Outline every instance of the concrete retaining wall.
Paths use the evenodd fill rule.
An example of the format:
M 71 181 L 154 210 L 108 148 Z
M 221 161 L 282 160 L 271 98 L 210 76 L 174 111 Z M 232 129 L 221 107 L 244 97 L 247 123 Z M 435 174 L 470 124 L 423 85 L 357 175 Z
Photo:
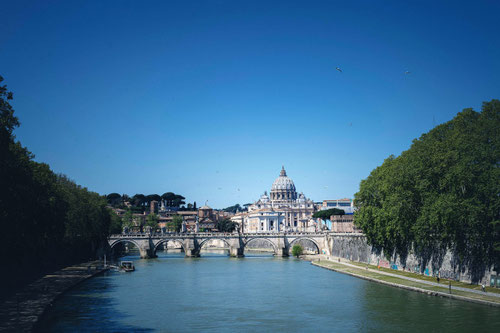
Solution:
M 471 275 L 467 269 L 461 272 L 454 257 L 450 251 L 444 253 L 438 258 L 432 258 L 429 262 L 424 264 L 422 258 L 418 258 L 414 254 L 410 253 L 404 262 L 399 256 L 393 257 L 388 261 L 383 252 L 379 253 L 367 244 L 366 237 L 362 235 L 333 235 L 332 242 L 331 255 L 337 257 L 370 264 L 383 267 L 416 272 L 431 276 L 435 276 L 439 273 L 441 277 L 470 283 L 472 279 Z M 489 286 L 490 275 L 497 273 L 491 270 L 486 270 L 483 277 L 479 282 Z

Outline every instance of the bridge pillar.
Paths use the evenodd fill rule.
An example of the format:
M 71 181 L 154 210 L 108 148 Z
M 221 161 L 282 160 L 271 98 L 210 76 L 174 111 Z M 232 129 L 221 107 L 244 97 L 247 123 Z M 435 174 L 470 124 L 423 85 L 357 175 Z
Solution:
M 156 258 L 157 256 L 155 253 L 154 248 L 155 248 L 153 243 L 151 239 L 146 239 L 138 242 L 138 246 L 141 258 L 143 259 L 147 259 Z
M 288 257 L 289 255 L 289 247 L 287 238 L 286 237 L 286 236 L 282 238 L 278 237 L 275 237 L 277 238 L 271 240 L 275 245 L 275 256 L 280 257 Z
M 275 256 L 282 257 L 288 257 L 289 255 L 289 251 L 288 247 L 278 247 L 276 252 L 275 255 Z
M 190 249 L 185 249 L 185 257 L 200 257 L 200 251 L 199 249 L 189 248 Z
M 199 257 L 200 255 L 200 249 L 197 243 L 192 239 L 186 239 L 184 242 L 184 246 L 183 246 L 185 254 L 185 257 Z
M 230 248 L 230 253 L 229 253 L 231 257 L 243 257 L 244 255 L 244 247 L 240 238 L 236 239 L 231 239 L 228 241 Z
M 329 256 L 333 254 L 331 252 L 332 246 L 332 238 L 327 235 L 325 235 L 325 236 L 322 243 L 323 247 L 324 248 L 320 249 L 321 254 L 324 254 Z
M 244 252 L 243 248 L 239 247 L 235 247 L 231 246 L 230 249 L 230 256 L 233 257 L 242 257 L 244 256 Z

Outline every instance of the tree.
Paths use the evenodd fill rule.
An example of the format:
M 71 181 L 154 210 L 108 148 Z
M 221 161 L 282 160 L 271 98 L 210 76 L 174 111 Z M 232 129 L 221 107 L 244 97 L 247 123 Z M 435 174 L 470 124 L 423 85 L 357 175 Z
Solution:
M 186 198 L 181 195 L 175 195 L 174 200 L 173 198 L 172 206 L 177 208 L 185 204 L 185 203 L 184 199 Z
M 146 221 L 145 225 L 151 227 L 154 231 L 158 226 L 158 220 L 159 220 L 157 215 L 155 214 L 149 214 L 146 219 Z
M 107 201 L 110 205 L 114 207 L 119 206 L 122 202 L 122 197 L 120 194 L 116 193 L 111 193 L 106 196 Z
M 332 215 L 344 215 L 345 213 L 345 211 L 340 209 L 334 208 L 331 209 L 318 211 L 313 214 L 313 218 L 318 218 L 322 219 L 324 224 L 326 224 L 326 221 L 330 219 Z M 326 227 L 326 226 L 324 227 L 325 229 Z M 323 226 L 321 226 L 322 227 L 323 229 Z
M 303 249 L 301 245 L 297 244 L 292 247 L 292 255 L 298 258 L 303 253 Z
M 12 107 L 8 101 L 13 99 L 13 94 L 7 90 L 7 85 L 2 85 L 4 86 L 0 86 L 0 143 L 5 144 L 10 141 L 14 138 L 12 133 L 14 129 L 20 125 L 18 118 L 14 115 L 14 111 Z M 0 76 L 0 84 L 4 80 L 2 76 Z
M 132 202 L 134 206 L 144 208 L 144 204 L 146 203 L 146 197 L 142 194 L 135 194 L 132 198 Z
M 173 201 L 175 198 L 175 194 L 172 192 L 167 192 L 163 194 L 162 194 L 161 198 L 164 200 L 167 207 L 173 207 Z
M 365 179 L 361 181 L 360 189 L 355 195 L 355 204 L 358 209 L 355 213 L 355 224 L 363 230 L 369 242 L 376 248 L 381 249 L 389 256 L 396 254 L 404 258 L 410 251 L 414 251 L 423 261 L 424 265 L 433 258 L 432 262 L 438 262 L 447 249 L 451 250 L 457 259 L 460 270 L 468 268 L 472 274 L 472 281 L 478 281 L 490 265 L 500 266 L 500 250 L 494 245 L 500 243 L 498 223 L 500 219 L 500 197 L 497 192 L 500 187 L 500 100 L 483 103 L 482 113 L 466 108 L 450 121 L 437 126 L 413 141 L 412 146 L 398 157 L 390 156 Z
M 178 215 L 174 215 L 172 218 L 172 222 L 169 222 L 167 225 L 168 229 L 172 231 L 179 232 L 181 231 L 183 220 L 182 216 Z
M 229 219 L 224 219 L 217 222 L 217 228 L 219 232 L 232 232 L 237 229 L 238 225 L 239 224 L 232 221 Z
M 106 244 L 108 234 L 111 230 L 112 216 L 107 206 L 107 198 L 78 185 L 67 177 L 53 172 L 47 164 L 35 162 L 33 154 L 16 140 L 12 130 L 19 126 L 19 122 L 9 101 L 13 97 L 4 84 L 0 89 L 0 228 L 6 232 L 0 233 L 0 252 L 13 254 L 3 258 L 2 268 L 10 273 L 4 276 L 0 288 L 0 299 L 7 292 L 12 292 L 17 286 L 43 274 L 69 264 L 95 257 L 98 248 L 102 247 Z M 30 257 L 29 261 L 21 259 Z M 0 76 L 0 83 L 4 81 Z
M 117 234 L 122 232 L 122 221 L 120 217 L 113 211 L 110 209 L 109 208 L 110 220 L 109 234 Z
M 234 205 L 223 209 L 223 211 L 227 212 L 236 213 L 237 211 L 241 211 L 243 210 L 242 207 L 238 204 L 236 204 Z
M 313 214 L 313 218 L 319 218 L 323 220 L 324 221 L 329 220 L 332 215 L 344 215 L 345 213 L 345 211 L 341 209 L 333 208 L 331 209 L 318 211 Z
M 122 217 L 122 225 L 123 227 L 132 228 L 135 224 L 134 225 L 133 213 L 130 211 L 132 210 L 127 210 L 123 216 Z
M 161 196 L 157 194 L 150 194 L 145 197 L 145 201 L 148 206 L 149 206 L 152 201 L 158 201 L 158 203 L 161 199 Z

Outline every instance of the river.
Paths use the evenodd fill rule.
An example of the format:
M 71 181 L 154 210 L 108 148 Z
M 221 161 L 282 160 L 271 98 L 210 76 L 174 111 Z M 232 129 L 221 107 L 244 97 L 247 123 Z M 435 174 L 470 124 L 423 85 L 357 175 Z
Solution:
M 111 271 L 86 281 L 60 298 L 47 313 L 41 324 L 42 330 L 52 332 L 227 332 L 404 332 L 500 332 L 500 309 L 471 303 L 421 294 L 366 281 L 313 266 L 308 262 L 290 258 L 276 258 L 268 254 L 248 254 L 243 258 L 230 258 L 223 254 L 203 252 L 200 258 L 185 258 L 182 253 L 160 252 L 157 259 L 141 260 L 138 255 L 126 256 L 122 260 L 135 260 L 136 272 L 128 273 Z

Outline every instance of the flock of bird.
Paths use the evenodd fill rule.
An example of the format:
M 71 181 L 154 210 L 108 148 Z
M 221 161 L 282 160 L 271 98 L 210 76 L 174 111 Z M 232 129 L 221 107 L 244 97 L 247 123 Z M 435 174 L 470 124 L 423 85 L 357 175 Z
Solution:
M 338 71 L 342 73 L 343 72 L 341 68 L 337 66 L 336 69 Z M 411 74 L 411 72 L 409 71 L 405 71 L 404 74 L 407 75 Z

